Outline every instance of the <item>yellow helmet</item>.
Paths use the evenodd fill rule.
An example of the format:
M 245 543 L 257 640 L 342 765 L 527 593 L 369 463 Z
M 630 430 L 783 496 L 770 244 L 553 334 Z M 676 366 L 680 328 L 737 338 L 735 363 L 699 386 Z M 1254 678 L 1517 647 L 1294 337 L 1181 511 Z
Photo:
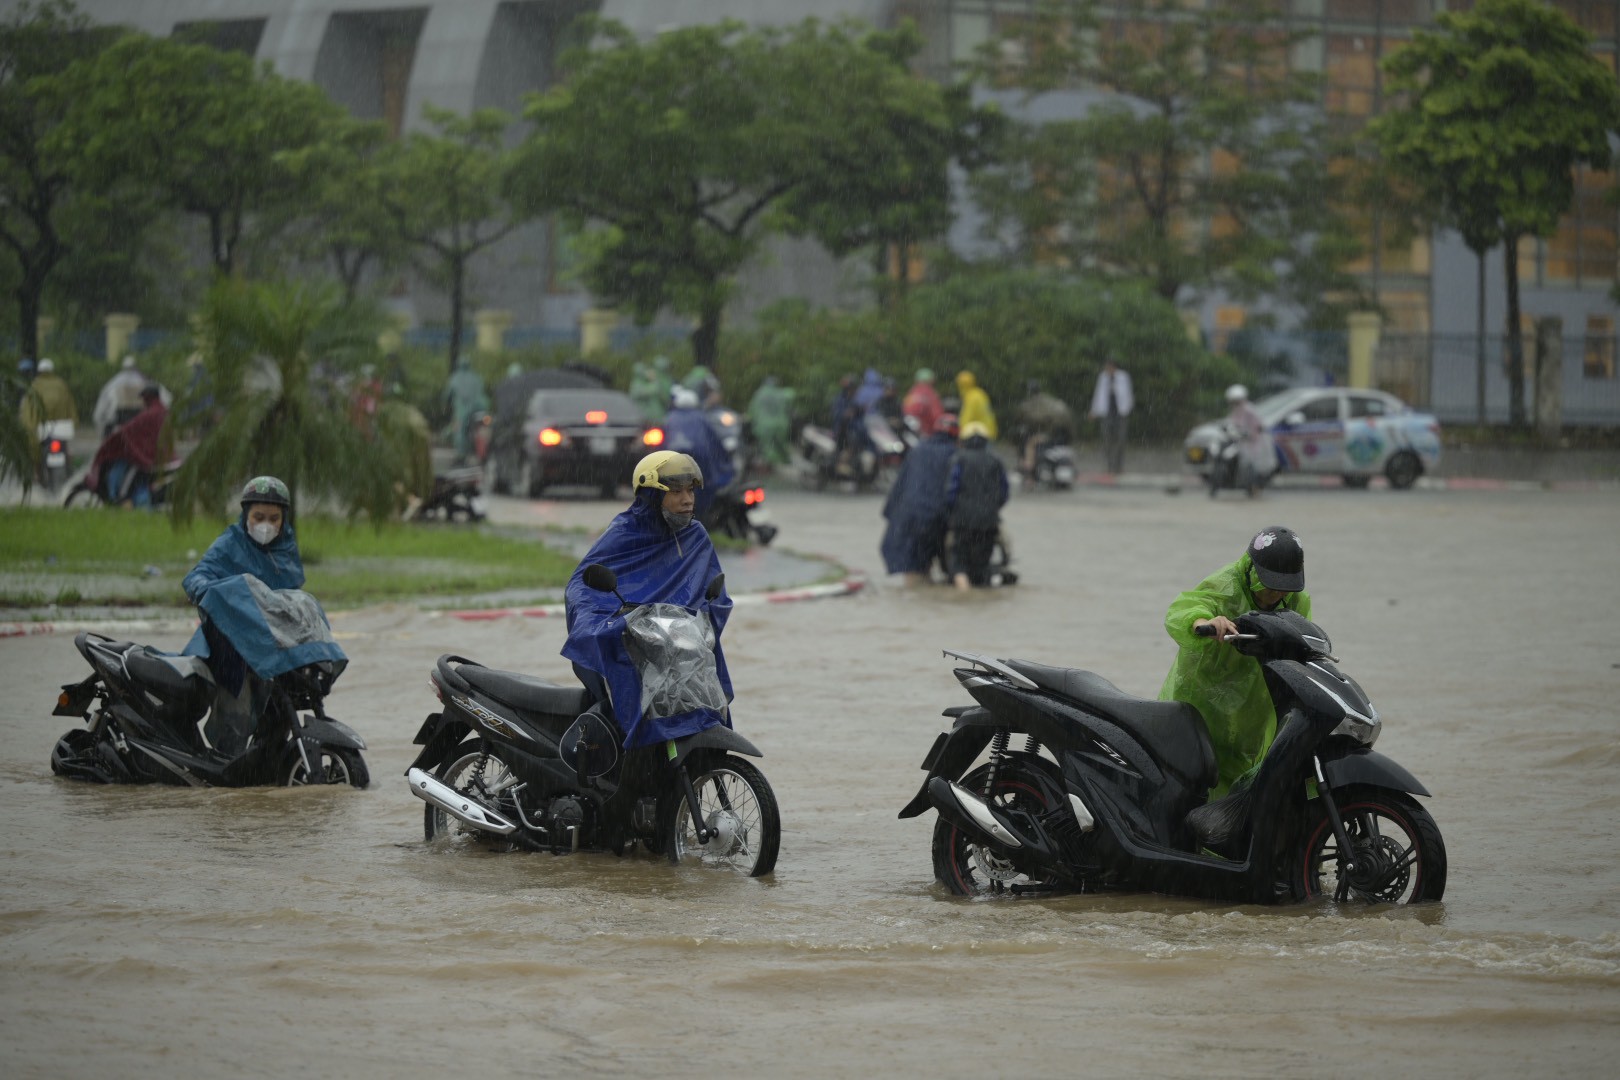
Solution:
M 633 488 L 638 490 L 644 487 L 668 492 L 673 485 L 679 487 L 689 483 L 694 487 L 703 487 L 702 469 L 690 455 L 670 450 L 660 450 L 647 455 L 636 465 L 633 476 Z

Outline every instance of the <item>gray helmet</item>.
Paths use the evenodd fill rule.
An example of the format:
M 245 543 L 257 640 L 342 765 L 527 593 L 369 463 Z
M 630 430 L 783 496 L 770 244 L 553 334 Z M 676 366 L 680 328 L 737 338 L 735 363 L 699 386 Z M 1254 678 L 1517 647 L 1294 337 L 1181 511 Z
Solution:
M 277 505 L 290 509 L 290 492 L 286 484 L 272 476 L 265 475 L 254 478 L 245 485 L 241 492 L 240 503 L 243 507 L 256 503 Z

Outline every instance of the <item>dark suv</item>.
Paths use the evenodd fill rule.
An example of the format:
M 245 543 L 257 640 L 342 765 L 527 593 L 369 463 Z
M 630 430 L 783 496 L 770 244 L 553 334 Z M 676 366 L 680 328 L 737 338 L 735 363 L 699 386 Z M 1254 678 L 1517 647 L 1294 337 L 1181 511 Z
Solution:
M 605 387 L 538 388 L 529 399 L 520 424 L 497 426 L 486 465 L 486 486 L 496 493 L 535 497 L 549 487 L 562 485 L 595 487 L 605 498 L 614 498 L 620 486 L 628 484 L 634 466 L 643 456 L 664 444 L 664 430 L 649 422 L 627 394 Z

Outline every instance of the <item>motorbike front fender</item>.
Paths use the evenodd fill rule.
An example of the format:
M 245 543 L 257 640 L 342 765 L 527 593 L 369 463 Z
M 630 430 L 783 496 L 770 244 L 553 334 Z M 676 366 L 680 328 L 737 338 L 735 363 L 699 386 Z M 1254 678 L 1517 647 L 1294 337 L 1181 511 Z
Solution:
M 677 766 L 684 762 L 688 755 L 697 750 L 710 749 L 735 752 L 754 757 L 763 757 L 762 753 L 747 739 L 728 727 L 718 724 L 693 735 L 675 740 L 676 752 L 673 762 Z
M 351 728 L 341 722 L 328 718 L 310 717 L 305 720 L 304 729 L 306 736 L 323 745 L 359 750 L 367 749 L 364 740 Z
M 991 717 L 988 710 L 978 706 L 959 716 L 951 731 L 939 734 L 921 765 L 926 774 L 917 794 L 897 815 L 901 819 L 915 817 L 934 807 L 927 793 L 929 782 L 939 775 L 953 781 L 959 779 L 990 743 L 996 728 L 986 721 Z
M 1384 755 L 1369 749 L 1357 749 L 1340 757 L 1323 759 L 1321 763 L 1323 774 L 1331 788 L 1336 789 L 1352 784 L 1369 785 L 1427 797 L 1431 796 L 1429 790 L 1401 765 Z

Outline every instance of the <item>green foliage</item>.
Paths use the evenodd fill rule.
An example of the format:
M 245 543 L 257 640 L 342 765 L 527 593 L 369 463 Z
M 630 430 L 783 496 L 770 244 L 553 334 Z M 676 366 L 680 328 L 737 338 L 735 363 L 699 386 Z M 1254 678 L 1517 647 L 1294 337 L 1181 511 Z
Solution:
M 31 489 L 35 474 L 35 456 L 37 449 L 37 435 L 25 428 L 16 409 L 7 408 L 0 411 L 0 485 L 14 480 L 20 484 L 25 497 Z M 6 403 L 21 401 L 28 390 L 23 382 L 9 372 L 0 373 L 0 393 Z
M 1147 437 L 1176 437 L 1218 407 L 1220 389 L 1242 376 L 1232 360 L 1207 354 L 1188 339 L 1175 309 L 1143 286 L 1036 271 L 961 274 L 944 282 L 917 286 L 895 310 L 849 314 L 811 310 L 801 303 L 783 303 L 763 314 L 756 330 L 730 336 L 717 368 L 730 403 L 745 403 L 767 374 L 794 388 L 804 418 L 815 418 L 832 398 L 838 377 L 871 368 L 894 379 L 903 394 L 919 367 L 933 368 L 941 396 L 953 396 L 955 374 L 969 369 L 990 395 L 999 415 L 1010 416 L 1029 378 L 1041 379 L 1045 389 L 1066 401 L 1080 418 L 1088 411 L 1097 373 L 1110 354 L 1132 373 L 1138 403 L 1132 429 Z
M 1573 200 L 1573 173 L 1578 165 L 1607 170 L 1611 159 L 1610 136 L 1620 130 L 1620 88 L 1611 69 L 1590 52 L 1591 37 L 1555 8 L 1533 0 L 1479 0 L 1472 11 L 1441 13 L 1436 31 L 1417 31 L 1410 42 L 1382 61 L 1393 91 L 1405 96 L 1405 104 L 1380 116 L 1369 128 L 1391 172 L 1412 189 L 1419 213 L 1433 225 L 1456 230 L 1477 254 L 1503 243 L 1507 286 L 1512 421 L 1524 422 L 1523 364 L 1518 296 L 1517 243 L 1525 235 L 1549 237 Z
M 904 63 L 916 46 L 908 31 L 881 33 L 852 24 L 827 25 L 809 20 L 787 29 L 750 29 L 737 22 L 682 27 L 643 41 L 617 23 L 599 23 L 597 47 L 569 55 L 569 80 L 531 101 L 524 114 L 535 126 L 512 182 L 515 195 L 538 212 L 559 212 L 582 233 L 577 240 L 585 282 L 604 302 L 625 308 L 643 325 L 666 307 L 697 319 L 692 341 L 695 362 L 711 364 L 734 278 L 775 230 L 814 235 L 838 252 L 881 241 L 922 239 L 942 229 L 946 213 L 945 168 L 967 100 L 911 75 Z
M 199 508 L 210 513 L 227 504 L 246 478 L 271 473 L 288 484 L 303 509 L 326 506 L 379 521 L 398 512 L 420 449 L 408 425 L 380 425 L 370 431 L 351 420 L 343 381 L 365 363 L 377 363 L 378 316 L 344 306 L 332 288 L 303 284 L 248 283 L 221 278 L 211 291 L 199 316 L 198 341 L 205 376 L 175 401 L 177 416 L 208 406 L 217 418 L 178 471 L 172 487 L 171 511 L 178 521 L 189 521 Z
M 974 189 L 988 216 L 986 237 L 1002 242 L 1009 257 L 1148 281 L 1159 295 L 1173 301 L 1183 289 L 1222 289 L 1237 297 L 1277 296 L 1310 311 L 1329 290 L 1354 291 L 1354 280 L 1339 270 L 1356 248 L 1344 214 L 1338 162 L 1346 152 L 1335 146 L 1318 107 L 1316 77 L 1291 67 L 1288 53 L 1304 35 L 1267 0 L 1242 0 L 1192 8 L 1178 0 L 1048 0 L 985 50 L 983 74 L 997 86 L 1021 88 L 1028 99 L 1047 91 L 1084 89 L 1105 94 L 1076 119 L 1011 126 L 994 150 L 1004 165 L 983 171 Z

